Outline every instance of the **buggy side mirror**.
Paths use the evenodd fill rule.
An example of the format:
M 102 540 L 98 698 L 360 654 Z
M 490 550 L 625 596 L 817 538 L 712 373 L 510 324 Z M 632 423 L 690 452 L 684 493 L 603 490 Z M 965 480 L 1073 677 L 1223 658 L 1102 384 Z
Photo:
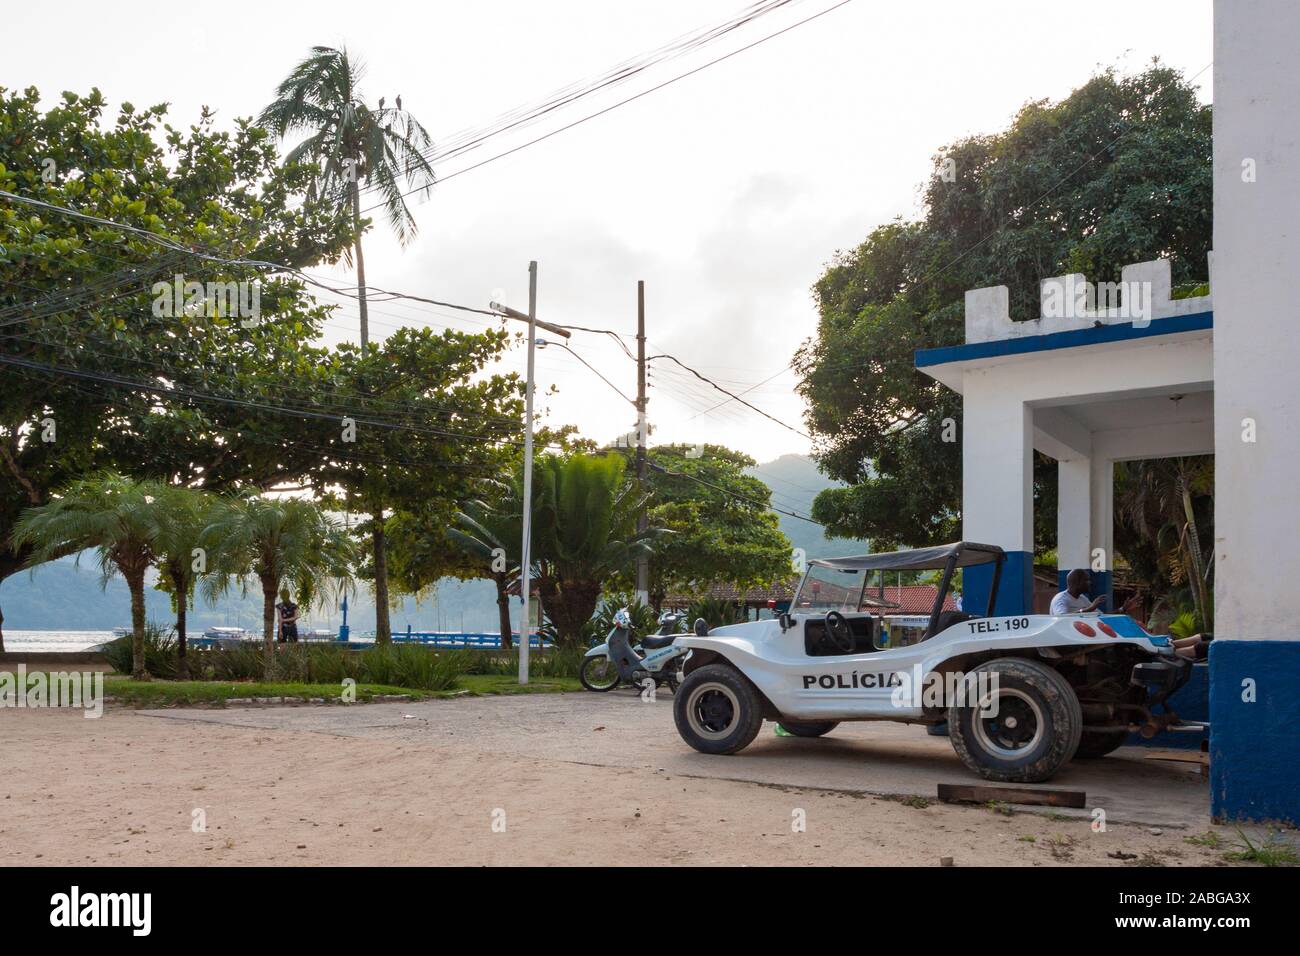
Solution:
M 708 627 L 706 622 L 703 617 L 698 617 L 695 621 L 693 627 L 695 635 L 703 637 L 708 635 Z
M 778 620 L 783 633 L 793 627 L 793 622 L 789 612 L 782 612 L 779 616 Z

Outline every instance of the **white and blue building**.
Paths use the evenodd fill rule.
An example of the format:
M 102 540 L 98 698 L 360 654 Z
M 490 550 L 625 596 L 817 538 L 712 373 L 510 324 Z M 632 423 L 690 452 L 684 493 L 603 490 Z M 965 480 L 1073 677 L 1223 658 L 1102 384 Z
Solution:
M 966 293 L 964 345 L 918 351 L 916 366 L 963 397 L 963 539 L 1000 544 L 1009 554 L 999 589 L 998 614 L 1026 613 L 1032 609 L 1034 450 L 1041 451 L 1059 463 L 1058 558 L 1062 574 L 1075 567 L 1092 570 L 1095 590 L 1109 590 L 1113 547 L 1113 476 L 1115 461 L 1215 454 L 1215 639 L 1208 659 L 1212 808 L 1215 818 L 1300 821 L 1300 287 L 1300 5 L 1290 0 L 1216 0 L 1214 30 L 1214 250 L 1206 264 L 1209 295 L 1172 299 L 1168 261 L 1138 262 L 1125 268 L 1119 285 L 1092 296 L 1085 276 L 1057 276 L 1042 283 L 1042 314 L 1034 321 L 1011 321 L 1005 285 Z M 967 606 L 983 606 L 991 581 L 969 568 L 964 583 Z

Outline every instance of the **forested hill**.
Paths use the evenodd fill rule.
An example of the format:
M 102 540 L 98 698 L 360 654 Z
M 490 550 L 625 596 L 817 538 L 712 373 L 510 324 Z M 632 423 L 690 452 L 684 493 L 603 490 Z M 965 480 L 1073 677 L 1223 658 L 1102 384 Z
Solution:
M 809 457 L 803 455 L 787 454 L 746 471 L 765 482 L 772 491 L 772 503 L 774 507 L 811 517 L 813 499 L 821 491 L 839 484 L 824 476 Z M 807 557 L 833 557 L 865 553 L 870 550 L 866 541 L 839 538 L 827 539 L 819 525 L 778 512 L 781 529 L 791 541 L 794 547 L 804 549 Z

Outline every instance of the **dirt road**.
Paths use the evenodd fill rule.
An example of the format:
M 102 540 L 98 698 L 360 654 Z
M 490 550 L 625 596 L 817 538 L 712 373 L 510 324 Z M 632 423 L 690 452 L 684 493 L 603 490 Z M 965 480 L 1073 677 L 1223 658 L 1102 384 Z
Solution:
M 0 749 L 9 772 L 0 785 L 0 839 L 14 862 L 61 864 L 786 864 L 937 864 L 947 856 L 957 865 L 1181 864 L 1218 862 L 1220 853 L 1184 840 L 1207 829 L 1203 781 L 1181 769 L 1153 768 L 1140 757 L 1102 761 L 1105 770 L 1075 770 L 1069 785 L 1142 779 L 1157 795 L 1149 820 L 1132 818 L 1139 790 L 1108 794 L 1115 808 L 1104 832 L 1097 832 L 1087 811 L 1068 816 L 951 806 L 875 793 L 933 791 L 934 782 L 971 781 L 943 739 L 926 738 L 920 728 L 854 724 L 822 740 L 775 738 L 770 724 L 746 755 L 711 759 L 685 749 L 672 730 L 670 697 L 646 706 L 633 695 L 569 694 L 323 708 L 144 712 L 110 709 L 99 721 L 50 710 L 0 711 Z

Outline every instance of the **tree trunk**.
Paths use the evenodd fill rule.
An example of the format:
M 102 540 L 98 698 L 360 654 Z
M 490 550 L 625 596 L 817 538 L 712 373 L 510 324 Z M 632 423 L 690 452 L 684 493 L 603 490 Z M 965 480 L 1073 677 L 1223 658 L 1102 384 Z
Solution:
M 264 601 L 263 617 L 264 633 L 264 681 L 272 681 L 274 677 L 275 631 L 275 608 L 277 579 L 273 577 L 262 577 L 261 581 Z
M 391 627 L 389 614 L 386 554 L 386 541 L 384 529 L 383 509 L 379 508 L 372 516 L 372 531 L 375 584 L 376 628 L 375 640 L 377 644 L 391 642 Z
M 144 591 L 144 571 L 132 571 L 123 573 L 129 588 L 131 603 L 132 633 L 132 678 L 138 680 L 148 680 L 145 655 L 145 635 L 146 611 Z
M 4 653 L 3 626 L 3 621 L 4 619 L 2 609 L 0 609 L 0 653 Z
M 351 187 L 354 226 L 356 233 L 354 252 L 358 278 L 358 296 L 361 352 L 364 357 L 368 349 L 368 315 L 365 270 L 361 239 L 361 219 L 359 189 L 359 184 L 354 175 Z
M 182 599 L 178 606 L 176 625 L 178 642 L 177 663 L 177 679 L 189 680 L 189 665 L 187 655 L 187 640 L 186 627 L 187 611 L 186 600 Z
M 546 603 L 547 613 L 557 632 L 557 639 L 560 644 L 577 645 L 581 643 L 583 626 L 590 620 L 598 602 L 601 588 L 599 583 L 583 581 L 556 582 L 552 589 L 553 593 L 548 593 Z
M 509 607 L 509 596 L 507 590 L 507 577 L 505 573 L 498 573 L 494 575 L 497 594 L 497 602 L 499 613 L 499 626 L 502 649 L 510 649 L 512 645 L 512 632 Z
M 1178 484 L 1187 525 L 1187 547 L 1189 562 L 1189 575 L 1192 593 L 1200 620 L 1201 627 L 1206 631 L 1212 631 L 1213 625 L 1208 592 L 1203 563 L 1199 531 L 1195 517 L 1189 483 L 1184 475 L 1180 475 Z
M 183 574 L 177 574 L 173 572 L 171 576 L 173 589 L 177 597 L 176 632 L 177 636 L 177 678 L 183 680 L 189 680 L 189 669 L 187 655 L 187 607 L 188 581 Z

